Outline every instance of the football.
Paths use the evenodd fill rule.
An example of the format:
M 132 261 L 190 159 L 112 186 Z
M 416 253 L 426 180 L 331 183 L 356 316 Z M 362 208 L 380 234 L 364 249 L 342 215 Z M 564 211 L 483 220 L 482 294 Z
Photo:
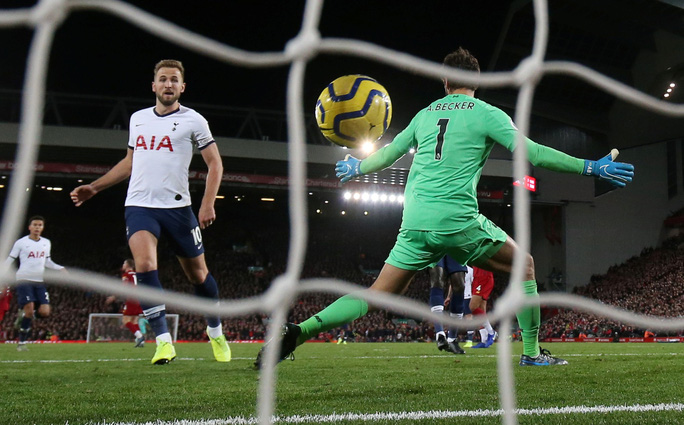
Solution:
M 324 136 L 333 143 L 346 148 L 358 148 L 366 142 L 374 142 L 382 136 L 390 125 L 392 114 L 392 107 L 390 98 L 385 88 L 374 79 L 363 75 L 347 75 L 338 78 L 331 82 L 321 93 L 316 103 L 315 114 L 318 126 Z

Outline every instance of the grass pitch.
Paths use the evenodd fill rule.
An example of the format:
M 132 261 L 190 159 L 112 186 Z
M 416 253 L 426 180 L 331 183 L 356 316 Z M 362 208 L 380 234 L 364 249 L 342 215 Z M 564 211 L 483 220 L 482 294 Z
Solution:
M 17 352 L 14 344 L 0 344 L 0 424 L 130 424 L 150 422 L 161 424 L 184 420 L 186 424 L 208 425 L 250 423 L 255 414 L 259 375 L 251 365 L 261 344 L 232 344 L 233 361 L 227 364 L 214 362 L 209 344 L 176 344 L 177 359 L 167 366 L 154 366 L 149 363 L 154 351 L 153 343 L 135 350 L 132 343 L 30 345 L 28 352 Z M 495 349 L 471 350 L 461 356 L 439 352 L 434 344 L 418 343 L 345 344 L 307 344 L 297 349 L 295 362 L 285 361 L 278 366 L 277 413 L 281 423 L 406 424 L 500 424 Z M 684 344 L 658 344 L 568 343 L 543 345 L 553 353 L 570 361 L 568 366 L 514 368 L 518 409 L 524 409 L 518 419 L 520 424 L 684 424 Z M 515 342 L 512 362 L 516 365 L 523 346 Z

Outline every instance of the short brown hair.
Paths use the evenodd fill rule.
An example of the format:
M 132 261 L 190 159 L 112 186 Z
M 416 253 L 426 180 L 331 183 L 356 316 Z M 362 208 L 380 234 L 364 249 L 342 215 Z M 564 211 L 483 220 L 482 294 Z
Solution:
M 469 51 L 461 47 L 459 47 L 455 52 L 450 53 L 444 58 L 443 63 L 445 66 L 462 70 L 480 72 L 479 62 Z M 447 89 L 452 90 L 463 88 L 475 90 L 477 89 L 477 85 L 466 85 L 465 83 L 451 82 L 447 79 Z
M 135 264 L 134 259 L 130 258 L 126 258 L 128 259 L 125 259 L 124 263 L 126 263 L 131 269 L 135 270 Z
M 165 59 L 160 61 L 155 65 L 154 70 L 154 78 L 156 78 L 156 75 L 160 68 L 176 68 L 180 70 L 182 78 L 185 80 L 185 72 L 184 67 L 181 61 L 170 59 Z
M 45 225 L 45 221 L 44 217 L 37 215 L 33 215 L 35 216 L 30 217 L 28 221 L 28 225 L 32 225 L 30 224 L 34 221 L 42 221 Z

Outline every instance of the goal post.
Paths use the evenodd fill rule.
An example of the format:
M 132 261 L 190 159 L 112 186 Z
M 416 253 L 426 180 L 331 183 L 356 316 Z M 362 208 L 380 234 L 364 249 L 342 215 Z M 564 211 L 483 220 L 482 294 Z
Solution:
M 95 342 L 123 342 L 130 341 L 134 339 L 129 330 L 124 327 L 122 321 L 123 314 L 118 313 L 91 313 L 89 316 L 86 340 L 86 343 Z M 171 333 L 173 342 L 177 341 L 179 318 L 179 314 L 166 314 L 166 318 L 169 329 Z M 154 333 L 150 330 L 151 337 L 146 333 L 146 340 L 155 338 Z

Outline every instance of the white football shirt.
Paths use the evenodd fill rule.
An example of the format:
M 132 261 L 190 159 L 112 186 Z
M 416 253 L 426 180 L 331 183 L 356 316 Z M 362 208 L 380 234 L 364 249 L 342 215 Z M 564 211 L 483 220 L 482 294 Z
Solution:
M 473 268 L 469 266 L 465 266 L 467 267 L 467 271 L 465 276 L 464 289 L 464 299 L 471 299 L 472 297 L 472 283 L 474 279 L 474 275 Z
M 10 263 L 18 258 L 20 263 L 16 276 L 17 281 L 26 281 L 43 282 L 44 271 L 46 267 L 51 269 L 60 270 L 64 267 L 55 263 L 51 260 L 51 242 L 46 238 L 42 237 L 37 241 L 30 239 L 28 235 L 16 241 L 6 261 Z
M 155 208 L 177 208 L 191 205 L 189 190 L 188 171 L 193 154 L 194 145 L 201 151 L 214 141 L 206 119 L 194 110 L 181 105 L 177 111 L 162 116 L 157 114 L 153 106 L 136 112 L 130 118 L 128 147 L 133 150 L 132 170 L 125 205 Z

